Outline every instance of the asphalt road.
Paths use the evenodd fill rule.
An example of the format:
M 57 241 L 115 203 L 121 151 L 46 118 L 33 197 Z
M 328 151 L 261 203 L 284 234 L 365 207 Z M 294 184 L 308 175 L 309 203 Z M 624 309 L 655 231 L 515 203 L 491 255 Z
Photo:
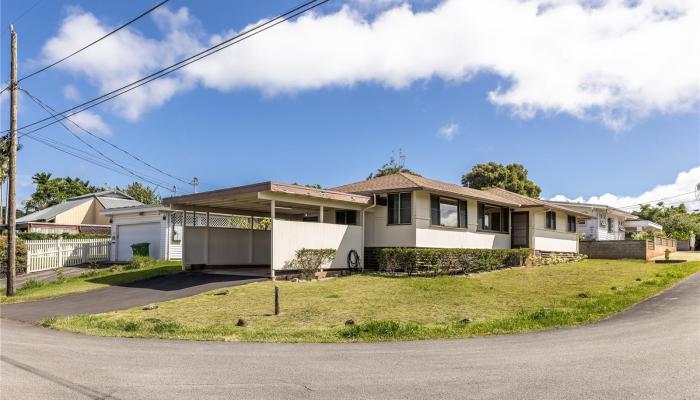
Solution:
M 250 399 L 445 399 L 700 399 L 700 273 L 670 290 L 609 319 L 592 325 L 537 333 L 462 340 L 410 342 L 376 344 L 312 345 L 189 342 L 89 337 L 47 330 L 20 322 L 2 320 L 0 388 L 2 399 L 68 399 L 91 398 L 138 399 L 190 399 L 213 398 Z
M 188 272 L 166 275 L 122 285 L 108 287 L 92 291 L 51 299 L 4 305 L 0 309 L 0 317 L 10 319 L 28 322 L 40 321 L 49 317 L 80 314 L 91 314 L 118 310 L 190 296 L 214 289 L 233 286 L 268 279 L 263 277 L 223 274 L 215 274 L 199 272 Z

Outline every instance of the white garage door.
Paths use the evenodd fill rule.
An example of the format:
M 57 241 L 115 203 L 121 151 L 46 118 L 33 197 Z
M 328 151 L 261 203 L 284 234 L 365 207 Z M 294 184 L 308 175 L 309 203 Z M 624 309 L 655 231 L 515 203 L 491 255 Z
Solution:
M 150 256 L 156 258 L 160 258 L 160 223 L 143 223 L 145 224 L 118 225 L 117 252 L 117 261 L 129 261 L 132 257 L 131 245 L 137 243 L 141 243 L 145 242 L 150 243 L 149 250 Z

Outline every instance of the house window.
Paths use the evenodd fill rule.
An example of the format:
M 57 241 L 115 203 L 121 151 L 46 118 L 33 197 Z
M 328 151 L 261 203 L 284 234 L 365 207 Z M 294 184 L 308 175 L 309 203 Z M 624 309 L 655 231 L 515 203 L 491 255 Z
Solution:
M 576 218 L 575 216 L 569 216 L 571 215 L 567 216 L 567 220 L 568 224 L 567 225 L 567 231 L 570 232 L 576 232 L 577 223 Z
M 505 233 L 509 232 L 509 210 L 506 208 L 488 204 L 478 203 L 478 226 L 480 230 L 499 232 L 503 232 Z
M 337 210 L 336 213 L 336 221 L 335 219 L 336 224 L 356 225 L 356 210 Z
M 387 195 L 388 202 L 387 206 L 388 216 L 387 220 L 389 225 L 404 224 L 411 224 L 412 204 L 412 192 L 404 192 L 402 193 L 391 193 Z
M 611 218 L 607 218 L 607 229 L 608 233 L 612 233 L 613 231 L 613 219 Z
M 556 230 L 556 212 L 550 211 L 549 211 L 545 213 L 546 224 L 546 228 L 552 230 Z
M 466 201 L 459 200 L 432 195 L 431 196 L 431 224 L 448 227 L 457 227 L 462 228 L 466 227 L 467 205 Z

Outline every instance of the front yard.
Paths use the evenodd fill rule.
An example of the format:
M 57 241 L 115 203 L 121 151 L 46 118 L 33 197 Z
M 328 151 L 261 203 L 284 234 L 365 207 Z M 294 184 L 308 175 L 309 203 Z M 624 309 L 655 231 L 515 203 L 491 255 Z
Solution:
M 522 268 L 465 276 L 443 276 L 435 278 L 357 275 L 314 282 L 278 282 L 282 315 L 273 316 L 273 282 L 263 282 L 230 288 L 227 296 L 214 291 L 187 298 L 160 303 L 155 311 L 138 308 L 103 314 L 56 318 L 42 322 L 48 327 L 93 335 L 211 340 L 277 342 L 343 342 L 454 338 L 531 331 L 587 323 L 605 318 L 657 293 L 700 270 L 700 262 L 666 265 L 626 260 L 587 260 L 572 264 Z M 240 317 L 247 322 L 245 327 L 235 326 Z M 350 318 L 355 324 L 345 325 Z
M 95 270 L 89 270 L 78 276 L 69 277 L 58 281 L 42 283 L 30 280 L 16 290 L 16 295 L 8 298 L 5 293 L 0 294 L 0 303 L 5 304 L 45 299 L 98 289 L 109 286 L 120 285 L 167 274 L 181 272 L 181 263 L 177 261 L 156 261 L 154 265 L 137 269 L 130 269 L 126 266 L 114 266 L 110 268 Z

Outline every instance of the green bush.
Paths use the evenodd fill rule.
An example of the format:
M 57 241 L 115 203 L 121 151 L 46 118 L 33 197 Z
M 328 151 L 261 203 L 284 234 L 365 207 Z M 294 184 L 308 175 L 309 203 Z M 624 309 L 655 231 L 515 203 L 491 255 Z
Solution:
M 336 253 L 336 249 L 309 249 L 303 248 L 296 251 L 294 259 L 290 263 L 291 269 L 299 270 L 302 278 L 303 279 L 309 280 L 314 278 L 316 272 L 320 271 L 324 264 L 331 262 L 335 259 Z
M 532 253 L 530 249 L 448 249 L 426 248 L 381 248 L 379 252 L 379 262 L 380 270 L 393 274 L 398 271 L 402 271 L 410 275 L 415 273 L 422 274 L 430 274 L 469 273 L 494 270 L 509 267 L 523 265 L 525 261 Z
M 112 236 L 109 234 L 95 234 L 73 233 L 50 233 L 28 232 L 18 232 L 17 235 L 20 238 L 24 240 L 45 240 L 68 239 L 78 239 L 101 238 L 109 238 Z
M 41 287 L 45 284 L 44 283 L 35 279 L 28 279 L 20 288 L 20 290 L 28 290 L 37 288 Z
M 16 274 L 22 274 L 26 273 L 27 263 L 27 246 L 23 239 L 18 238 L 16 242 Z M 7 268 L 7 259 L 8 255 L 7 248 L 7 236 L 0 236 L 0 276 L 2 277 L 6 276 Z
M 146 256 L 142 256 L 135 255 L 129 262 L 125 267 L 125 269 L 140 269 L 149 267 L 155 265 L 157 260 L 153 258 Z

